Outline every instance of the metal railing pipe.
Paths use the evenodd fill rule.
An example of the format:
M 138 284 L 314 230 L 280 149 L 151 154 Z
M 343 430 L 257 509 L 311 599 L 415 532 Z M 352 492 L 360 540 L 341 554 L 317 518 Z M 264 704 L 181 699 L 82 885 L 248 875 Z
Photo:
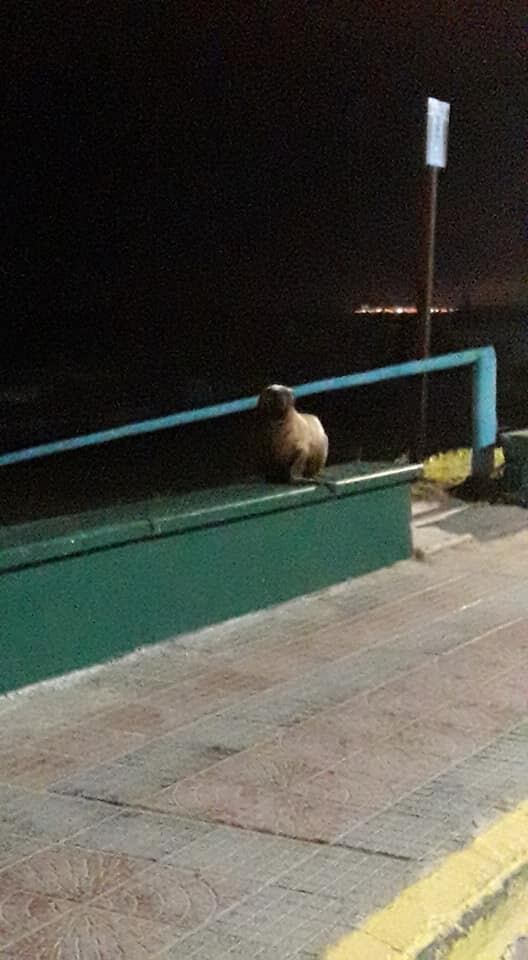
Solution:
M 416 360 L 299 385 L 293 388 L 295 395 L 300 397 L 369 385 L 391 380 L 472 365 L 473 370 L 472 393 L 472 474 L 488 477 L 492 469 L 497 430 L 496 397 L 496 356 L 493 347 L 488 346 Z M 247 411 L 255 407 L 259 397 L 252 396 L 235 400 L 107 429 L 81 436 L 58 440 L 0 455 L 0 466 L 6 466 L 100 444 Z

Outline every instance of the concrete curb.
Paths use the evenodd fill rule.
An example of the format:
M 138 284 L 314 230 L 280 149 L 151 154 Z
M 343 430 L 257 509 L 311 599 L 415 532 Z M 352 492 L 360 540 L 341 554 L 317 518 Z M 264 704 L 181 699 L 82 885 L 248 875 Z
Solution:
M 464 849 L 449 856 L 430 874 L 406 889 L 387 907 L 368 918 L 363 925 L 326 950 L 325 960 L 500 960 L 517 937 L 526 932 L 528 925 L 528 801 L 496 822 Z

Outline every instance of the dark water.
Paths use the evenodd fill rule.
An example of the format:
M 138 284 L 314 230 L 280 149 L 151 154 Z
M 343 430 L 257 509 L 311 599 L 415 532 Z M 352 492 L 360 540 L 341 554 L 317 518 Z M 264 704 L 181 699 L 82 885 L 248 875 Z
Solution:
M 317 316 L 295 323 L 286 317 L 272 336 L 254 338 L 220 363 L 218 359 L 181 376 L 181 363 L 172 359 L 160 364 L 156 359 L 134 366 L 108 360 L 96 367 L 80 360 L 59 371 L 51 368 L 37 379 L 29 373 L 11 377 L 0 396 L 0 448 L 4 451 L 119 424 L 255 393 L 267 382 L 298 383 L 406 360 L 414 354 L 415 332 L 412 318 L 336 318 L 330 323 Z M 217 485 L 254 474 L 252 414 L 242 414 L 0 469 L 0 522 L 7 523 L 77 511 L 205 485 Z M 321 416 L 330 437 L 330 463 L 356 459 L 393 459 L 413 449 L 419 421 L 419 380 L 415 378 L 309 398 L 298 405 Z M 433 353 L 441 353 L 492 342 L 498 354 L 499 424 L 503 429 L 528 425 L 528 330 L 523 312 L 482 312 L 438 318 L 434 326 Z M 430 377 L 428 452 L 469 443 L 471 435 L 471 385 L 467 368 Z

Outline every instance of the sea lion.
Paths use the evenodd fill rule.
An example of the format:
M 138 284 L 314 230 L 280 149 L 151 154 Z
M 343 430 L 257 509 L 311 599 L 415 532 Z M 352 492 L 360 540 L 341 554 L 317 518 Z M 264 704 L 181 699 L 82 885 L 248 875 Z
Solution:
M 260 395 L 257 406 L 257 412 L 260 430 L 259 443 L 262 467 L 267 480 L 273 482 L 298 483 L 315 482 L 328 483 L 318 476 L 326 463 L 328 454 L 328 438 L 319 419 L 315 415 L 299 413 L 295 408 L 295 399 L 292 390 L 285 386 L 274 384 L 265 388 Z

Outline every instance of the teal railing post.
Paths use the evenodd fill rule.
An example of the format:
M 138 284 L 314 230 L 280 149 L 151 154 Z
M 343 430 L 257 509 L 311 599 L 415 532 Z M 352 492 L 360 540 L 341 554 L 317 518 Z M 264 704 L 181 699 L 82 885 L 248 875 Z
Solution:
M 496 395 L 497 391 L 496 356 L 493 347 L 486 347 L 477 351 L 473 368 L 472 397 L 472 476 L 479 478 L 485 478 L 490 476 L 494 468 L 494 455 L 497 432 L 497 414 Z

